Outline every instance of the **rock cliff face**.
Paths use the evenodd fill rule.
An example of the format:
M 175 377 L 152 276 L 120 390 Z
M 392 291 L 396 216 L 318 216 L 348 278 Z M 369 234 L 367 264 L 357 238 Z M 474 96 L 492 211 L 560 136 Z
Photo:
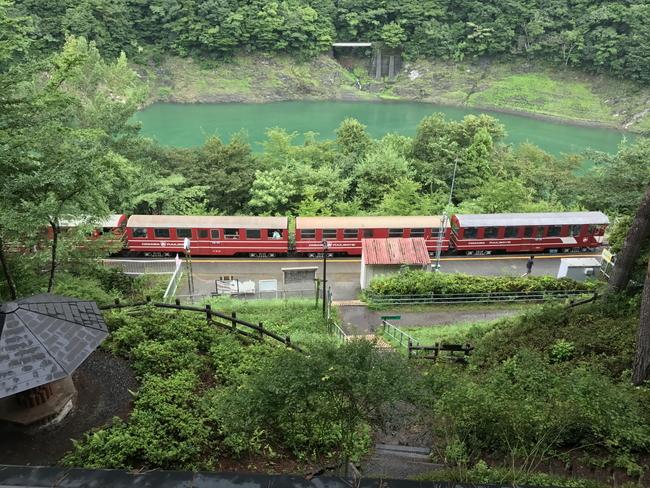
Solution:
M 170 58 L 160 65 L 135 66 L 140 78 L 151 86 L 148 104 L 159 102 L 186 103 L 257 103 L 296 100 L 331 100 L 356 101 L 390 99 L 479 108 L 590 126 L 599 125 L 641 133 L 650 133 L 650 87 L 610 78 L 569 71 L 558 71 L 548 66 L 525 63 L 512 64 L 494 63 L 487 59 L 461 63 L 452 61 L 426 60 L 399 63 L 394 83 L 385 78 L 377 83 L 371 55 L 366 58 L 320 56 L 308 62 L 300 63 L 287 56 L 269 58 L 257 55 L 239 56 L 235 61 L 210 70 L 203 69 L 190 58 Z

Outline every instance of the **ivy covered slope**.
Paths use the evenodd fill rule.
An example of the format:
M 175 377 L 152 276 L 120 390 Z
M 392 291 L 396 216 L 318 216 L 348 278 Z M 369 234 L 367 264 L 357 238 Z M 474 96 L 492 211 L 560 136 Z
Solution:
M 407 363 L 397 354 L 378 355 L 370 341 L 356 341 L 343 346 L 327 335 L 321 312 L 311 300 L 246 302 L 223 299 L 212 301 L 212 310 L 227 313 L 237 311 L 238 318 L 255 323 L 264 320 L 264 327 L 283 336 L 288 335 L 308 353 L 302 353 L 278 343 L 263 342 L 234 333 L 207 321 L 204 314 L 186 311 L 170 315 L 146 309 L 144 315 L 132 316 L 122 312 L 107 312 L 104 317 L 112 332 L 104 345 L 109 351 L 128 356 L 142 383 L 136 395 L 134 411 L 126 421 L 115 418 L 112 426 L 88 434 L 63 461 L 63 465 L 96 468 L 155 468 L 184 470 L 275 471 L 298 472 L 312 463 L 324 464 L 342 459 L 357 458 L 369 448 L 371 427 L 382 424 L 396 400 L 403 398 L 404 387 L 399 381 L 406 373 Z

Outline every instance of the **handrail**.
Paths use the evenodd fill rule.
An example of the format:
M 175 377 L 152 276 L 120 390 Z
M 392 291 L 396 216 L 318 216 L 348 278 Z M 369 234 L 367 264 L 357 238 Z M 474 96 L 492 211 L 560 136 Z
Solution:
M 384 319 L 382 319 L 383 332 L 397 341 L 401 344 L 399 345 L 407 348 L 414 343 L 419 346 L 419 341 L 418 341 L 398 328 L 388 322 Z M 400 334 L 398 339 L 397 334 L 394 335 L 390 332 L 393 331 Z M 401 342 L 404 338 L 408 338 L 408 341 L 405 343 Z
M 176 304 L 171 304 L 156 302 L 151 302 L 149 295 L 146 302 L 136 302 L 132 304 L 120 304 L 119 298 L 115 300 L 115 304 L 97 307 L 101 310 L 117 308 L 122 308 L 135 306 L 150 305 L 161 308 L 169 308 L 179 310 L 195 311 L 205 313 L 210 320 L 214 316 L 227 320 L 235 324 L 239 324 L 251 328 L 280 342 L 302 353 L 306 353 L 303 349 L 291 343 L 289 335 L 284 339 L 272 332 L 260 326 L 238 319 L 234 316 L 230 316 L 213 311 L 208 303 L 205 308 L 180 305 L 180 300 L 176 299 Z

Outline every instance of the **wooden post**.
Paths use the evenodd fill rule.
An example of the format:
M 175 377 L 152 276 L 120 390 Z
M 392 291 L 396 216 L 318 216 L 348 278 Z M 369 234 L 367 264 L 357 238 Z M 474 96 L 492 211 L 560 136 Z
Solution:
M 211 320 L 211 306 L 210 304 L 206 304 L 206 318 L 209 323 Z
M 291 344 L 290 337 L 288 336 L 286 336 L 285 344 L 286 344 L 288 348 Z
M 439 343 L 435 343 L 435 347 L 436 347 L 434 356 L 435 356 L 436 361 L 438 359 L 440 348 Z
M 120 300 L 119 298 L 115 298 L 114 301 L 115 305 L 119 305 L 120 304 Z
M 232 326 L 233 330 L 236 330 L 237 326 L 237 324 L 235 320 L 232 320 Z M 237 315 L 235 311 L 233 311 L 231 315 L 233 319 L 236 319 L 236 315 Z
M 150 295 L 146 295 L 146 300 L 147 302 L 151 302 L 151 297 Z M 180 301 L 178 301 L 179 306 L 180 305 Z
M 259 332 L 260 340 L 263 340 L 263 332 L 260 330 Z M 263 328 L 263 322 L 260 321 L 258 324 L 260 328 Z
M 410 339 L 408 342 L 408 354 L 407 356 L 410 360 L 411 356 L 411 352 L 412 342 Z

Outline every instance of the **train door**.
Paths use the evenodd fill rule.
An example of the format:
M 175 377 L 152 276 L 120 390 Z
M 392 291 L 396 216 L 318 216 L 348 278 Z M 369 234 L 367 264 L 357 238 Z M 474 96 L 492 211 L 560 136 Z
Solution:
M 519 251 L 524 252 L 539 252 L 544 250 L 544 246 L 540 244 L 542 244 L 542 239 L 544 235 L 544 226 L 528 226 L 524 228 L 523 234 Z

